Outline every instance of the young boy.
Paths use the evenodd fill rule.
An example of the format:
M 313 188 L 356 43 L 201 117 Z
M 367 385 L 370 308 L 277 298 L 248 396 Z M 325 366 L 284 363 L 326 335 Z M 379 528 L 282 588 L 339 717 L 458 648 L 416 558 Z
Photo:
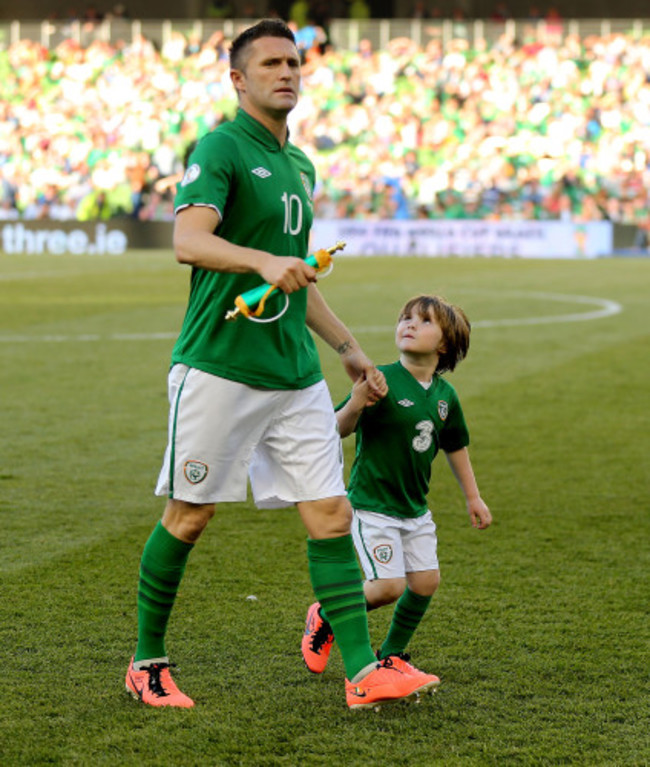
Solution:
M 336 413 L 342 438 L 356 431 L 356 454 L 347 491 L 354 509 L 353 532 L 355 546 L 366 576 L 364 593 L 369 610 L 397 601 L 388 635 L 377 653 L 379 659 L 388 659 L 400 670 L 417 672 L 405 650 L 426 611 L 440 581 L 437 553 L 436 527 L 426 503 L 433 459 L 441 448 L 463 492 L 472 526 L 485 530 L 493 519 L 479 492 L 468 453 L 469 436 L 457 393 L 440 374 L 452 370 L 467 355 L 471 326 L 463 310 L 436 296 L 418 296 L 408 301 L 399 313 L 395 336 L 400 361 L 380 367 L 390 388 L 387 396 L 378 402 L 361 378 Z M 306 665 L 315 674 L 324 672 L 334 637 L 318 601 L 310 606 L 301 648 Z M 432 690 L 440 680 L 430 674 L 436 681 L 426 686 Z

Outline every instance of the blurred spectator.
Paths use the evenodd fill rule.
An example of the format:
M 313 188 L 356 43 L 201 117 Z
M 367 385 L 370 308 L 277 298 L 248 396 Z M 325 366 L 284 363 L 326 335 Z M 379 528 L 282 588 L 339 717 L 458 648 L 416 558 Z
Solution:
M 368 20 L 371 16 L 371 10 L 367 0 L 350 0 L 348 11 L 348 18 L 355 20 Z
M 289 11 L 289 21 L 295 23 L 296 27 L 298 30 L 307 26 L 307 24 L 310 19 L 310 7 L 307 0 L 294 0 L 290 6 Z
M 103 20 L 104 16 L 93 3 L 85 7 L 82 15 L 82 19 L 84 22 L 95 23 L 99 23 Z
M 534 3 L 530 5 L 527 17 L 529 21 L 539 21 L 541 18 L 541 12 L 538 5 Z
M 472 47 L 466 39 L 432 40 L 423 48 L 407 37 L 397 38 L 378 51 L 363 37 L 356 50 L 334 50 L 324 42 L 322 26 L 308 24 L 297 31 L 304 54 L 305 94 L 290 117 L 291 134 L 309 151 L 319 173 L 314 212 L 320 217 L 377 218 L 525 218 L 634 223 L 647 239 L 650 203 L 650 39 L 617 33 L 602 37 L 548 34 L 547 24 L 531 27 L 519 43 L 505 32 L 493 45 Z M 143 220 L 166 220 L 172 215 L 174 183 L 181 177 L 188 147 L 223 120 L 231 119 L 237 106 L 229 78 L 228 41 L 219 30 L 206 41 L 174 31 L 159 50 L 143 36 L 115 46 L 99 39 L 86 46 L 67 38 L 50 52 L 37 42 L 16 41 L 0 51 L 0 218 L 101 218 L 129 216 Z
M 556 5 L 550 5 L 547 10 L 545 17 L 546 31 L 549 39 L 554 41 L 556 44 L 560 44 L 563 28 L 562 17 Z
M 512 17 L 507 4 L 504 0 L 498 0 L 495 4 L 492 12 L 490 16 L 490 21 L 495 22 L 504 22 L 508 19 Z
M 20 216 L 19 212 L 9 197 L 4 197 L 0 199 L 0 220 L 17 220 Z
M 106 192 L 98 190 L 89 192 L 80 202 L 77 211 L 77 218 L 80 221 L 107 220 L 113 216 L 113 212 L 107 200 Z
M 310 53 L 320 53 L 327 39 L 327 37 L 323 29 L 310 23 L 299 29 L 295 21 L 289 21 L 288 26 L 293 30 L 297 48 L 300 54 L 303 65 L 310 56 Z
M 233 17 L 233 8 L 229 0 L 208 0 L 206 11 L 207 17 L 212 18 L 225 19 Z
M 432 17 L 431 11 L 426 1 L 427 0 L 415 0 L 412 12 L 411 17 L 415 19 L 428 19 Z
M 130 16 L 127 7 L 122 3 L 116 3 L 110 11 L 106 14 L 105 18 L 111 20 L 125 20 L 130 18 Z

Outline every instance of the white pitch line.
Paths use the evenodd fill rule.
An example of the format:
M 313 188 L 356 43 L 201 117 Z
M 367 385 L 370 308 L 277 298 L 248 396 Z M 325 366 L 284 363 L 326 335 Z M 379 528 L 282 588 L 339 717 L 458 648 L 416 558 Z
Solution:
M 105 335 L 95 334 L 66 335 L 62 334 L 48 334 L 40 336 L 21 335 L 5 336 L 0 335 L 0 343 L 15 343 L 38 342 L 54 343 L 77 342 L 118 341 L 139 341 L 162 340 L 171 340 L 177 338 L 179 332 L 159 332 L 155 333 L 118 333 Z
M 584 296 L 542 293 L 515 292 L 505 293 L 498 294 L 503 297 L 523 297 L 550 301 L 578 303 L 600 307 L 593 311 L 587 312 L 524 318 L 509 318 L 490 320 L 480 320 L 471 322 L 473 328 L 484 328 L 561 323 L 588 321 L 609 317 L 621 313 L 623 309 L 622 305 L 612 300 Z M 394 330 L 394 326 L 358 326 L 350 328 L 356 333 L 366 333 L 389 332 Z
M 600 319 L 616 315 L 623 311 L 622 305 L 612 300 L 585 296 L 528 292 L 498 293 L 502 297 L 520 297 L 559 302 L 570 302 L 600 307 L 594 311 L 559 315 L 521 318 L 509 318 L 490 320 L 479 320 L 471 323 L 473 328 L 511 327 L 586 321 Z M 117 333 L 105 335 L 97 334 L 82 334 L 76 335 L 52 334 L 33 336 L 24 334 L 0 336 L 0 343 L 23 343 L 32 342 L 55 343 L 72 342 L 173 340 L 178 336 L 178 332 L 158 332 L 154 333 Z M 394 326 L 370 325 L 372 326 L 354 326 L 350 329 L 355 333 L 384 333 L 394 331 Z

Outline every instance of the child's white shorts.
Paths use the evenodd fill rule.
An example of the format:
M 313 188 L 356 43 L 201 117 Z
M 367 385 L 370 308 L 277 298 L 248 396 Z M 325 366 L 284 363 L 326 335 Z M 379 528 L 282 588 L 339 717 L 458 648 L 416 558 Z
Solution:
M 246 500 L 249 476 L 255 502 L 259 508 L 278 508 L 299 502 L 345 495 L 341 442 L 331 399 L 326 383 L 321 381 L 306 389 L 294 390 L 267 390 L 254 388 L 177 363 L 169 372 L 170 408 L 168 443 L 155 494 L 199 504 Z
M 379 513 L 355 509 L 352 530 L 355 546 L 367 580 L 383 579 L 404 577 L 407 572 L 413 572 L 438 569 L 436 526 L 429 511 L 417 518 L 398 518 Z

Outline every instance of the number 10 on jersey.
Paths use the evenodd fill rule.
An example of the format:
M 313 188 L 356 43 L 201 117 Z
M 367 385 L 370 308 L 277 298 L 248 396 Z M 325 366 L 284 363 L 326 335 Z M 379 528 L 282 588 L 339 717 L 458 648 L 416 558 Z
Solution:
M 284 192 L 281 198 L 284 206 L 284 221 L 283 234 L 297 235 L 301 231 L 303 216 L 302 201 L 298 195 Z

